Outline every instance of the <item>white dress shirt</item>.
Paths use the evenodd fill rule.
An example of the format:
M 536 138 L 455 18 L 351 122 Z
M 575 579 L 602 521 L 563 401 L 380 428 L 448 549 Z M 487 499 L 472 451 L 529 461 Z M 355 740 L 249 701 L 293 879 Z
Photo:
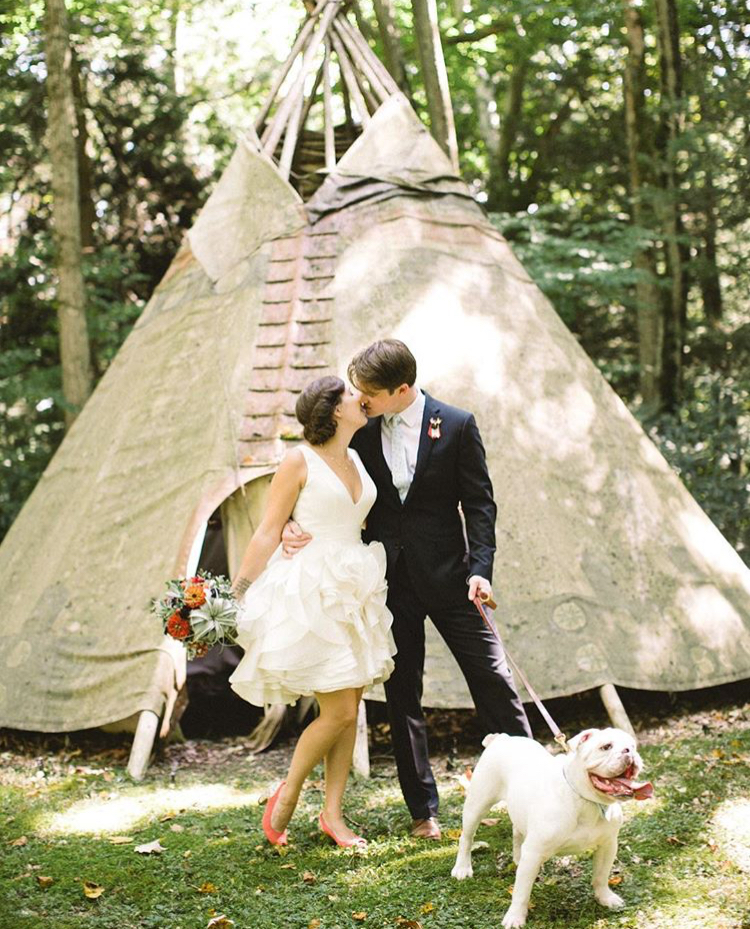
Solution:
M 413 402 L 399 414 L 401 418 L 400 428 L 402 432 L 406 456 L 409 479 L 413 479 L 414 472 L 416 467 L 420 436 L 425 404 L 425 394 L 417 388 L 417 394 Z M 381 436 L 383 453 L 388 467 L 392 470 L 391 442 L 392 428 L 384 415 L 381 419 Z

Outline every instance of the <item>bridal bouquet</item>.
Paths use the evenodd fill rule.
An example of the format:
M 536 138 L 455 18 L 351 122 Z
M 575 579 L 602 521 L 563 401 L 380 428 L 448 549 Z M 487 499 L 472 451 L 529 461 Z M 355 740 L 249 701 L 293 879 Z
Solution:
M 165 633 L 173 638 L 183 642 L 186 648 L 188 658 L 203 657 L 214 644 L 234 644 L 240 606 L 232 593 L 230 580 L 222 576 L 214 576 L 207 572 L 199 572 L 195 577 L 170 580 L 167 584 L 167 593 L 160 599 L 153 601 L 152 609 L 160 619 Z

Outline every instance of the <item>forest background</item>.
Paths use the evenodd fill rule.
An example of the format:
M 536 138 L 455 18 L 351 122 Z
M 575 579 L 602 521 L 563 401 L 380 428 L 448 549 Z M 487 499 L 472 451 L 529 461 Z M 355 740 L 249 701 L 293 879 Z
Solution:
M 746 563 L 750 564 L 750 201 L 750 3 L 745 0 L 438 0 L 359 0 L 350 13 L 433 132 L 440 116 L 419 36 L 426 17 L 437 23 L 451 96 L 461 174 L 570 329 Z M 0 530 L 1 540 L 42 473 L 90 388 L 101 377 L 160 279 L 243 133 L 247 131 L 303 18 L 298 0 L 68 0 L 64 35 L 73 112 L 77 185 L 69 185 L 79 226 L 72 260 L 81 276 L 78 366 L 84 394 L 66 388 L 60 347 L 65 328 L 60 251 L 53 234 L 54 181 L 61 161 L 48 117 L 56 70 L 43 0 L 0 0 Z M 196 429 L 210 410 L 195 410 Z

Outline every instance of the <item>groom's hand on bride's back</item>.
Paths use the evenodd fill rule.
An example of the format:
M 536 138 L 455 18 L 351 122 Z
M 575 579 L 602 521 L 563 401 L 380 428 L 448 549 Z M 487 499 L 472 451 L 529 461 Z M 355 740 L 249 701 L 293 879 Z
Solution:
M 281 538 L 282 552 L 285 557 L 292 557 L 305 547 L 312 539 L 312 535 L 303 531 L 301 527 L 293 519 L 288 520 L 283 529 Z

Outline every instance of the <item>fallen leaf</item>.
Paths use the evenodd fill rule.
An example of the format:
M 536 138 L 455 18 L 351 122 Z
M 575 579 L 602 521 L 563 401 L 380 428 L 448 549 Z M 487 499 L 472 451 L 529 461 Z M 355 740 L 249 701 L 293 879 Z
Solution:
M 367 913 L 364 911 L 360 911 L 358 912 L 354 912 L 351 914 L 353 919 L 357 921 L 364 922 L 367 918 Z
M 482 825 L 491 827 L 497 825 L 500 819 L 494 818 L 485 818 L 480 821 Z
M 175 818 L 176 813 L 168 813 L 159 817 L 159 822 L 165 822 Z
M 443 831 L 442 835 L 446 838 L 453 840 L 458 840 L 461 835 L 461 828 L 454 828 L 452 829 L 448 829 Z
M 184 831 L 184 826 L 175 823 L 171 825 L 170 829 L 172 832 L 179 833 Z
M 220 914 L 210 919 L 207 925 L 207 929 L 230 929 L 235 925 L 234 921 L 223 914 Z
M 22 847 L 28 844 L 28 840 L 27 836 L 23 835 L 8 843 L 13 847 Z
M 685 845 L 686 843 L 678 838 L 677 836 L 671 835 L 667 836 L 666 840 L 669 844 L 674 845 Z
M 166 849 L 161 845 L 159 840 L 154 840 L 153 842 L 140 845 L 135 847 L 134 852 L 141 854 L 159 854 Z
M 280 866 L 280 869 L 285 870 L 296 870 L 296 865 L 291 863 L 287 863 Z
M 306 884 L 311 885 L 315 883 L 317 879 L 314 873 L 310 871 L 305 871 L 302 876 L 302 879 Z
M 422 905 L 420 909 L 422 914 L 427 914 L 433 912 L 435 908 L 435 904 L 431 902 L 427 902 Z
M 621 875 L 613 875 L 609 878 L 608 883 L 611 886 L 616 886 L 622 883 L 623 879 Z
M 422 929 L 422 925 L 419 921 L 415 920 L 408 919 L 404 917 L 397 917 L 396 922 L 397 925 L 403 927 L 403 929 Z
M 38 875 L 36 877 L 38 885 L 42 888 L 45 889 L 52 885 L 54 883 L 54 879 L 50 876 Z
M 217 888 L 213 883 L 209 882 L 204 882 L 201 886 L 197 888 L 197 892 L 205 894 L 210 894 L 216 892 Z
M 131 843 L 135 840 L 131 837 L 127 836 L 111 836 L 109 839 L 110 843 L 114 845 L 122 845 Z
M 312 918 L 308 924 L 307 929 L 318 929 L 321 925 L 321 920 L 316 918 Z
M 96 899 L 104 893 L 105 889 L 103 886 L 91 881 L 83 881 L 83 894 L 89 899 Z
M 183 854 L 183 858 L 188 859 L 186 858 L 190 858 L 192 854 L 192 850 L 187 849 Z

